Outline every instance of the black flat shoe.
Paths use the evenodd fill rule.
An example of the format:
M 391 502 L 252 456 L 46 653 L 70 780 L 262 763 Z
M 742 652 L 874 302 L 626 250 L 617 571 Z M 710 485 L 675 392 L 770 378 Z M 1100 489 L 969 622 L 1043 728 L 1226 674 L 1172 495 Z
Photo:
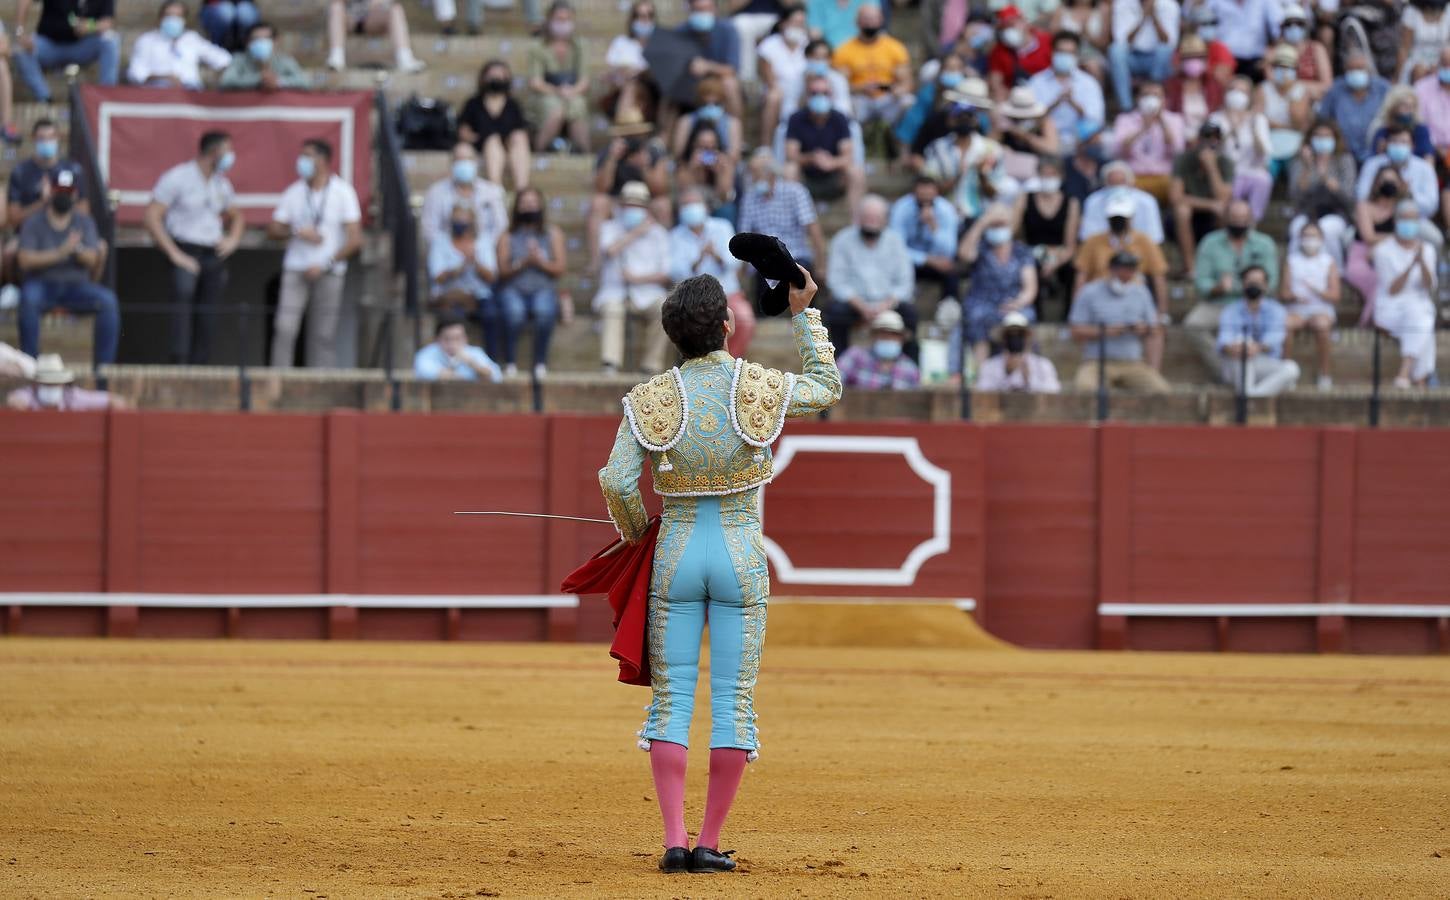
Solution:
M 667 849 L 659 862 L 659 869 L 665 873 L 681 873 L 690 871 L 691 858 L 690 851 L 684 847 L 672 847 Z
M 729 858 L 735 851 L 731 850 L 722 852 L 698 845 L 693 852 L 690 863 L 690 871 L 700 873 L 709 873 L 730 871 L 736 868 L 736 862 Z

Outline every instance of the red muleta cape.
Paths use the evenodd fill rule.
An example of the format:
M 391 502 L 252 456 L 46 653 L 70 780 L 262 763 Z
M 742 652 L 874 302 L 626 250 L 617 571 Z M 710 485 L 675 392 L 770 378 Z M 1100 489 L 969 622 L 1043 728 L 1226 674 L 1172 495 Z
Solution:
M 640 539 L 632 544 L 617 539 L 564 579 L 560 589 L 565 593 L 582 594 L 606 594 L 613 613 L 614 639 L 610 647 L 610 655 L 619 662 L 619 681 L 626 684 L 650 686 L 650 678 L 646 636 L 648 597 L 660 520 L 657 516 L 652 518 Z

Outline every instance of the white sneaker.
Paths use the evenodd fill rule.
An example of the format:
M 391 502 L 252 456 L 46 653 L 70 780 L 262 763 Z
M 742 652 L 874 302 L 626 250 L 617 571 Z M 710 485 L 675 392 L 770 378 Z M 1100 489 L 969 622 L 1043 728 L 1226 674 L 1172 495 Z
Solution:
M 1333 384 L 1332 377 L 1325 374 L 1320 374 L 1317 379 L 1317 388 L 1321 391 L 1327 391 L 1333 388 Z
M 338 47 L 329 51 L 326 62 L 326 67 L 334 71 L 343 71 L 346 67 L 344 48 Z
M 533 376 L 535 380 L 543 380 L 547 374 L 547 367 L 541 363 L 536 363 L 533 368 Z
M 405 51 L 397 55 L 396 64 L 397 71 L 407 74 L 417 73 L 426 69 L 426 64 L 417 58 L 409 51 Z
M 18 287 L 12 284 L 8 284 L 0 288 L 0 310 L 8 310 L 17 307 L 20 299 L 20 291 Z
M 512 363 L 507 363 L 504 369 L 504 373 L 506 377 L 512 377 L 516 375 L 518 370 L 516 364 Z

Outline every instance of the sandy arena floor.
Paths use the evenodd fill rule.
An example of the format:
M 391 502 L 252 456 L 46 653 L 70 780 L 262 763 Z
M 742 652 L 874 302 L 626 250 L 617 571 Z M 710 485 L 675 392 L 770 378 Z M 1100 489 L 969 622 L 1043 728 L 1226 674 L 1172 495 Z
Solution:
M 0 639 L 0 896 L 344 897 L 783 896 L 917 897 L 1450 896 L 1450 660 L 1428 659 L 1072 654 L 948 649 L 768 647 L 759 704 L 764 745 L 726 830 L 725 847 L 738 848 L 742 872 L 727 876 L 663 876 L 655 871 L 660 832 L 645 756 L 633 746 L 647 691 L 615 684 L 601 646 L 107 641 Z M 688 820 L 698 826 L 706 765 L 698 716 Z

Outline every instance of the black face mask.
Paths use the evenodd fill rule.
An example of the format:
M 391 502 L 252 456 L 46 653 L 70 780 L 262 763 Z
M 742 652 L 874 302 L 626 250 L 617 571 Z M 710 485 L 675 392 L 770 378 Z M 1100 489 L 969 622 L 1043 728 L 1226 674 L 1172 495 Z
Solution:
M 50 204 L 52 208 L 57 214 L 64 215 L 70 212 L 73 208 L 75 200 L 74 196 L 68 193 L 59 193 L 51 198 Z
M 978 130 L 978 123 L 973 119 L 968 119 L 953 124 L 951 128 L 953 134 L 959 136 L 966 136 L 976 134 Z
M 882 233 L 880 229 L 862 227 L 858 230 L 863 240 L 869 241 L 873 241 L 880 237 L 881 233 Z
M 541 211 L 536 210 L 524 211 L 520 210 L 516 215 L 516 219 L 519 224 L 529 226 L 537 225 L 540 221 L 542 216 Z
M 1265 290 L 1263 286 L 1256 284 L 1244 285 L 1243 291 L 1244 299 L 1252 301 L 1262 298 Z
M 1109 221 L 1110 230 L 1116 235 L 1120 236 L 1126 234 L 1129 229 L 1130 223 L 1129 218 L 1119 217 L 1111 217 Z
M 454 237 L 462 237 L 468 234 L 471 228 L 470 224 L 466 222 L 459 222 L 455 221 L 450 223 L 451 232 Z
M 880 26 L 874 26 L 870 27 L 860 27 L 859 32 L 860 36 L 868 40 L 875 38 L 882 30 Z
M 1003 337 L 1004 345 L 1008 353 L 1019 354 L 1025 351 L 1026 344 L 1026 333 L 1019 330 L 1012 330 L 1005 333 Z
M 1237 225 L 1229 224 L 1226 229 L 1230 237 L 1236 239 L 1240 239 L 1246 236 L 1249 230 L 1248 225 Z
M 512 85 L 509 79 L 496 78 L 494 79 L 488 79 L 484 84 L 484 92 L 492 94 L 507 93 Z
M 1379 186 L 1378 191 L 1379 196 L 1384 198 L 1391 199 L 1397 197 L 1399 193 L 1399 189 L 1397 185 L 1391 182 L 1384 182 Z

